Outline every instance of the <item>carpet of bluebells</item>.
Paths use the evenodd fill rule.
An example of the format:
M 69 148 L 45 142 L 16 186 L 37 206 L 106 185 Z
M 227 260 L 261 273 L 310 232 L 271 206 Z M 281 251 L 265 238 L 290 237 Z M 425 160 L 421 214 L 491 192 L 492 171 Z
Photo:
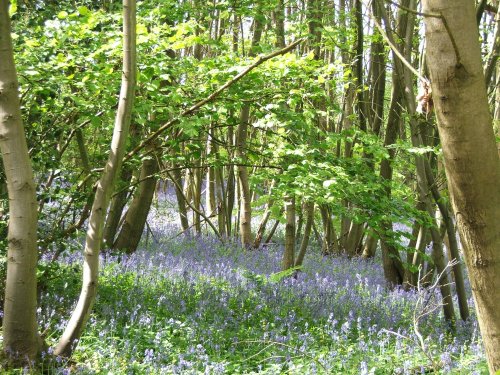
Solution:
M 313 249 L 307 254 L 303 269 L 293 277 L 284 277 L 278 272 L 283 248 L 278 244 L 256 251 L 243 250 L 235 243 L 223 244 L 209 236 L 195 237 L 178 236 L 178 226 L 163 215 L 152 213 L 149 223 L 152 230 L 138 252 L 130 256 L 106 254 L 102 256 L 98 297 L 87 327 L 71 361 L 58 358 L 44 366 L 47 374 L 384 374 L 480 374 L 487 373 L 478 327 L 474 315 L 467 323 L 459 322 L 453 335 L 443 322 L 439 308 L 419 324 L 419 331 L 424 338 L 425 350 L 418 346 L 412 320 L 417 299 L 423 294 L 412 291 L 385 289 L 380 261 L 323 257 Z M 50 266 L 51 279 L 40 286 L 39 317 L 40 328 L 49 344 L 54 344 L 60 336 L 79 293 L 81 268 L 81 253 L 75 252 L 64 257 L 58 266 Z

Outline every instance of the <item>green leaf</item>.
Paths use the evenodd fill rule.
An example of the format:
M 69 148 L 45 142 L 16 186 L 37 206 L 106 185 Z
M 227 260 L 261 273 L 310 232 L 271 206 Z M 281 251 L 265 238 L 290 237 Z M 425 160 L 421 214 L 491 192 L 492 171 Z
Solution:
M 277 283 L 285 278 L 292 276 L 294 273 L 302 268 L 302 266 L 295 266 L 297 267 L 293 267 L 286 270 L 271 274 L 268 278 L 269 281 L 273 283 Z
M 60 11 L 57 15 L 58 18 L 61 19 L 66 19 L 68 17 L 68 13 L 65 11 Z
M 17 0 L 11 0 L 9 11 L 9 13 L 10 17 L 17 13 Z
M 79 6 L 77 9 L 80 15 L 85 16 L 87 16 L 91 14 L 90 10 L 85 6 Z

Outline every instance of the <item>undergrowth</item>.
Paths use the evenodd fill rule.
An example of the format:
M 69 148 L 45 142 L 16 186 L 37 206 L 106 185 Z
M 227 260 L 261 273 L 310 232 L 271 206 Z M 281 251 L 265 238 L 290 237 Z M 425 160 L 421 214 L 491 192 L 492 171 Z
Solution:
M 318 254 L 311 254 L 295 278 L 276 273 L 282 249 L 278 248 L 256 251 L 245 251 L 234 245 L 222 245 L 210 238 L 178 238 L 167 241 L 161 241 L 129 257 L 109 255 L 101 260 L 101 273 L 97 300 L 89 322 L 71 362 L 58 358 L 33 369 L 24 369 L 27 373 L 140 374 L 409 374 L 431 373 L 428 354 L 439 364 L 439 372 L 445 374 L 487 373 L 476 321 L 459 323 L 454 335 L 448 331 L 439 313 L 429 316 L 421 327 L 429 353 L 422 353 L 412 341 L 401 337 L 413 335 L 411 319 L 416 299 L 415 293 L 398 290 L 390 291 L 383 287 L 382 269 L 374 262 L 342 258 L 325 259 Z M 79 293 L 81 268 L 78 254 L 66 257 L 58 267 L 52 266 L 46 275 L 51 281 L 43 283 L 40 292 L 39 324 L 47 342 L 53 346 L 61 334 Z

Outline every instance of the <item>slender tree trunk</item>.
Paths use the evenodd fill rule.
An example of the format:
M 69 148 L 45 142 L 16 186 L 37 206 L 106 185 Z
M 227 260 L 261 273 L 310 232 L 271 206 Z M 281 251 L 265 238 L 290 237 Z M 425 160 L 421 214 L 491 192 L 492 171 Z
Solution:
M 251 218 L 252 214 L 251 209 L 251 196 L 250 192 L 248 171 L 247 167 L 243 165 L 239 165 L 237 168 L 238 172 L 238 177 L 240 197 L 240 233 L 242 245 L 246 247 L 251 246 L 252 237 L 251 232 Z M 241 163 L 244 163 L 246 159 L 246 145 L 250 108 L 249 104 L 243 104 L 241 112 L 240 125 L 238 126 L 237 143 L 236 151 Z
M 430 229 L 433 242 L 432 258 L 439 275 L 439 285 L 443 300 L 443 311 L 446 319 L 453 324 L 455 317 L 449 284 L 447 275 L 444 271 L 445 269 L 442 244 L 435 220 L 434 212 L 430 198 L 429 189 L 429 184 L 425 172 L 425 162 L 429 162 L 421 155 L 416 155 L 415 160 L 417 175 L 417 182 L 420 198 L 433 221 L 433 225 Z M 411 139 L 413 147 L 421 147 L 423 144 L 416 118 L 416 99 L 413 90 L 413 80 L 408 69 L 404 67 L 398 57 L 394 54 L 396 74 L 403 79 L 403 99 L 409 115 L 409 120 L 411 132 Z M 400 34 L 405 36 L 406 49 L 400 48 L 400 52 L 402 53 L 406 60 L 411 62 L 411 55 L 412 37 L 414 26 L 415 15 L 401 10 L 402 16 L 398 17 L 401 23 L 402 28 Z M 392 31 L 388 27 L 387 35 L 392 45 L 396 45 Z M 416 9 L 416 4 L 415 0 L 408 0 L 407 7 L 414 10 Z M 385 10 L 381 7 L 382 17 L 387 26 L 389 23 Z
M 7 357 L 20 365 L 27 364 L 37 356 L 43 347 L 38 331 L 36 316 L 37 302 L 37 289 L 36 268 L 38 255 L 37 242 L 37 214 L 36 189 L 23 126 L 20 108 L 17 75 L 13 55 L 9 11 L 9 1 L 0 0 L 0 148 L 6 177 L 9 202 L 9 219 L 8 234 L 7 271 L 3 323 L 3 350 Z
M 279 224 L 279 220 L 277 219 L 276 219 L 264 243 L 266 245 L 270 243 L 276 231 Z
M 443 201 L 442 197 L 438 189 L 429 161 L 425 160 L 424 166 L 428 185 L 435 202 L 437 205 L 448 235 L 448 241 L 447 246 L 450 253 L 450 260 L 456 260 L 456 264 L 452 268 L 455 281 L 455 287 L 457 295 L 460 314 L 463 321 L 467 320 L 469 316 L 469 311 L 465 286 L 462 268 L 460 261 L 460 257 L 458 243 L 456 236 L 455 226 L 452 219 L 452 215 L 447 205 Z
M 285 200 L 285 212 L 286 216 L 285 237 L 285 246 L 282 263 L 282 270 L 286 270 L 293 267 L 295 262 L 295 223 L 296 219 L 295 210 L 295 198 L 291 197 L 287 197 Z
M 113 248 L 130 253 L 134 252 L 137 248 L 143 233 L 147 218 L 152 202 L 158 178 L 154 175 L 158 172 L 158 161 L 154 158 L 148 158 L 143 160 L 141 168 L 140 179 L 139 185 L 133 198 L 126 215 L 123 224 L 115 242 Z
M 313 51 L 314 55 L 314 59 L 317 60 L 320 58 L 320 47 L 322 26 L 321 22 L 322 16 L 322 0 L 307 0 L 307 14 L 309 37 L 309 49 Z
M 389 111 L 384 142 L 384 146 L 388 148 L 389 159 L 382 159 L 380 167 L 380 175 L 385 184 L 386 195 L 390 197 L 392 193 L 391 188 L 392 175 L 393 175 L 392 161 L 395 155 L 395 150 L 391 147 L 396 141 L 399 131 L 399 126 L 401 111 L 400 103 L 402 99 L 401 90 L 402 90 L 401 83 L 399 76 L 394 73 L 392 78 L 393 84 Z M 399 253 L 395 247 L 389 243 L 388 239 L 383 236 L 381 239 L 381 244 L 383 264 L 385 278 L 389 285 L 400 285 L 403 281 L 403 275 L 404 271 L 402 265 Z M 387 220 L 382 223 L 383 232 L 392 229 L 392 221 Z
M 364 233 L 364 225 L 361 223 L 356 223 L 351 220 L 351 224 L 345 245 L 344 252 L 350 257 L 355 256 L 359 251 Z
M 193 217 L 194 227 L 197 234 L 201 234 L 201 207 L 202 185 L 203 175 L 201 165 L 201 160 L 198 159 L 195 164 L 197 166 L 192 173 L 192 182 L 190 186 L 193 203 L 192 203 L 194 208 L 193 213 Z
M 271 211 L 270 206 L 272 206 L 272 202 L 268 202 L 268 206 L 267 206 L 265 211 L 258 228 L 253 244 L 253 248 L 257 249 L 259 248 L 263 238 L 267 224 L 271 215 Z
M 304 234 L 302 239 L 299 253 L 295 261 L 295 267 L 302 266 L 309 242 L 311 231 L 313 225 L 314 217 L 314 202 L 308 202 L 304 204 L 304 208 L 306 216 L 306 221 L 304 230 Z
M 383 41 L 381 39 L 380 33 L 378 29 L 374 28 L 373 35 L 373 40 L 371 48 L 371 102 L 370 100 L 371 106 L 370 111 L 368 111 L 372 130 L 374 134 L 379 134 L 383 122 L 385 93 L 386 77 L 386 65 L 387 55 Z M 380 13 L 377 1 L 372 1 L 372 9 L 373 15 L 380 23 Z
M 122 215 L 124 209 L 128 199 L 129 193 L 128 188 L 120 191 L 112 198 L 104 229 L 103 239 L 105 248 L 112 248 Z M 132 177 L 130 169 L 126 167 L 122 169 L 121 179 L 124 183 L 129 184 Z
M 209 217 L 215 214 L 217 210 L 216 201 L 216 193 L 215 195 L 216 186 L 215 167 L 209 166 L 207 169 L 206 180 L 206 207 Z M 214 143 L 213 139 L 214 133 L 214 129 L 211 125 L 207 139 L 207 146 L 206 153 L 208 158 L 212 157 L 214 153 L 213 149 L 214 147 Z
M 174 183 L 179 215 L 180 217 L 181 228 L 182 228 L 184 234 L 189 234 L 189 224 L 185 196 L 181 188 L 182 186 L 182 174 L 178 164 L 174 164 L 172 172 L 172 176 L 175 180 Z
M 216 186 L 215 184 L 216 192 L 217 204 L 218 226 L 221 236 L 226 237 L 227 235 L 227 228 L 226 224 L 227 218 L 227 209 L 225 195 L 225 190 L 223 176 L 223 167 L 216 167 L 215 170 Z M 215 154 L 218 155 L 218 153 Z
M 323 230 L 324 234 L 322 246 L 322 254 L 325 255 L 339 254 L 340 250 L 337 244 L 337 238 L 330 214 L 330 211 L 326 205 L 320 206 L 320 211 L 323 223 Z
M 135 91 L 136 73 L 136 24 L 135 20 L 136 8 L 135 0 L 123 0 L 123 68 L 121 89 L 111 146 L 111 151 L 102 175 L 98 183 L 89 221 L 89 227 L 87 233 L 84 254 L 83 283 L 81 293 L 77 305 L 55 350 L 55 355 L 70 356 L 83 331 L 95 300 L 98 277 L 99 254 L 103 236 L 104 222 L 115 180 L 120 170 L 126 146 L 126 141 L 128 136 Z
M 364 40 L 363 35 L 363 27 L 362 0 L 355 0 L 355 19 L 357 36 L 356 37 L 356 61 L 355 68 L 357 84 L 357 103 L 356 107 L 359 124 L 359 128 L 363 131 L 367 130 L 366 124 L 365 105 L 363 81 L 363 58 L 364 48 L 363 44 Z
M 263 238 L 267 224 L 271 215 L 271 207 L 273 206 L 274 202 L 274 201 L 271 197 L 272 190 L 274 186 L 276 180 L 272 180 L 272 181 L 269 188 L 269 197 L 264 214 L 260 223 L 253 243 L 253 247 L 257 249 L 259 248 Z
M 238 179 L 240 195 L 239 215 L 240 219 L 240 233 L 242 245 L 250 248 L 252 239 L 251 228 L 251 218 L 252 214 L 251 207 L 251 194 L 249 184 L 248 170 L 245 165 L 239 165 L 237 169 L 238 173 Z M 250 104 L 243 102 L 240 115 L 240 121 L 237 132 L 236 141 L 236 154 L 241 164 L 244 164 L 246 160 L 246 149 L 250 116 Z M 257 2 L 257 13 L 254 19 L 254 27 L 251 46 L 249 52 L 249 56 L 256 56 L 262 35 L 265 20 L 264 15 L 260 12 L 261 8 L 261 3 Z
M 440 15 L 440 17 L 424 17 L 426 27 L 427 55 L 439 132 L 442 144 L 447 178 L 470 279 L 490 372 L 500 371 L 500 299 L 494 298 L 500 289 L 500 233 L 498 225 L 500 221 L 500 162 L 496 148 L 482 67 L 478 33 L 473 2 L 465 0 L 454 0 L 452 7 L 447 0 L 423 0 L 424 12 Z
M 376 252 L 378 242 L 378 238 L 372 235 L 368 234 L 368 235 L 367 239 L 363 248 L 362 257 L 366 259 L 374 257 Z
M 278 0 L 276 7 L 274 11 L 274 15 L 276 28 L 276 47 L 280 48 L 284 48 L 286 43 L 285 42 L 285 21 L 284 4 L 284 0 Z

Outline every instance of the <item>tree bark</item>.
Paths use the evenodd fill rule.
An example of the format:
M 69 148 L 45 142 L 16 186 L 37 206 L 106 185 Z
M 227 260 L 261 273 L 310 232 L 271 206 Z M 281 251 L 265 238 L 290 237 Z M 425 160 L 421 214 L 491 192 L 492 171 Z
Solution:
M 3 324 L 3 349 L 7 358 L 22 365 L 27 364 L 39 354 L 42 344 L 38 331 L 36 316 L 37 302 L 37 288 L 36 267 L 38 258 L 37 239 L 37 214 L 36 189 L 23 126 L 20 107 L 17 76 L 13 55 L 9 10 L 9 0 L 0 0 L 0 148 L 6 177 L 9 202 L 8 246 L 7 259 L 7 272 Z
M 276 32 L 276 47 L 280 48 L 284 48 L 286 43 L 285 42 L 285 21 L 284 4 L 284 0 L 278 0 L 276 6 L 274 10 L 274 19 L 276 27 L 275 34 Z
M 304 203 L 304 208 L 306 216 L 306 221 L 304 230 L 304 234 L 302 239 L 300 248 L 299 253 L 295 261 L 295 266 L 297 267 L 302 266 L 309 242 L 311 231 L 313 225 L 314 217 L 314 204 L 315 203 L 311 202 Z
M 424 13 L 431 13 L 440 17 L 425 17 L 428 63 L 440 137 L 442 144 L 449 189 L 464 252 L 490 372 L 494 373 L 500 368 L 500 300 L 495 297 L 500 289 L 500 231 L 498 227 L 500 220 L 500 162 L 496 148 L 481 61 L 481 53 L 473 2 L 465 0 L 423 0 Z
M 182 230 L 184 234 L 189 234 L 189 227 L 190 229 L 189 223 L 186 205 L 186 201 L 185 196 L 182 190 L 182 175 L 181 170 L 178 164 L 173 164 L 172 176 L 175 188 L 176 197 L 178 205 L 178 209 L 180 220 Z
M 240 217 L 240 233 L 242 246 L 250 247 L 252 239 L 251 228 L 251 218 L 252 214 L 251 209 L 251 196 L 250 192 L 248 170 L 245 165 L 240 165 L 237 167 L 240 197 L 240 203 L 239 207 Z M 241 112 L 240 122 L 238 129 L 236 147 L 236 154 L 240 159 L 240 163 L 244 164 L 246 157 L 246 144 L 249 118 L 250 108 L 249 104 L 243 104 Z
M 158 171 L 158 161 L 154 158 L 148 158 L 143 160 L 139 179 L 140 181 L 138 188 L 135 195 L 125 216 L 123 224 L 115 242 L 113 248 L 130 253 L 135 252 L 142 236 L 155 191 L 157 179 L 155 175 Z
M 282 270 L 286 270 L 294 266 L 295 258 L 295 223 L 296 219 L 295 212 L 295 197 L 286 197 L 285 200 L 285 213 L 286 217 L 285 236 L 285 247 L 282 262 Z
M 98 183 L 89 221 L 85 245 L 82 289 L 77 305 L 55 350 L 54 354 L 70 357 L 81 335 L 88 319 L 96 297 L 100 248 L 102 243 L 104 222 L 116 178 L 120 170 L 123 159 L 130 126 L 133 103 L 135 93 L 136 73 L 136 0 L 123 0 L 123 67 L 121 89 L 111 145 L 111 151 L 102 175 Z
M 129 193 L 128 188 L 120 191 L 112 198 L 104 229 L 103 239 L 105 248 L 111 248 L 113 245 L 122 215 L 125 206 L 128 200 Z M 132 177 L 132 172 L 126 167 L 122 169 L 121 179 L 124 183 L 129 184 Z

